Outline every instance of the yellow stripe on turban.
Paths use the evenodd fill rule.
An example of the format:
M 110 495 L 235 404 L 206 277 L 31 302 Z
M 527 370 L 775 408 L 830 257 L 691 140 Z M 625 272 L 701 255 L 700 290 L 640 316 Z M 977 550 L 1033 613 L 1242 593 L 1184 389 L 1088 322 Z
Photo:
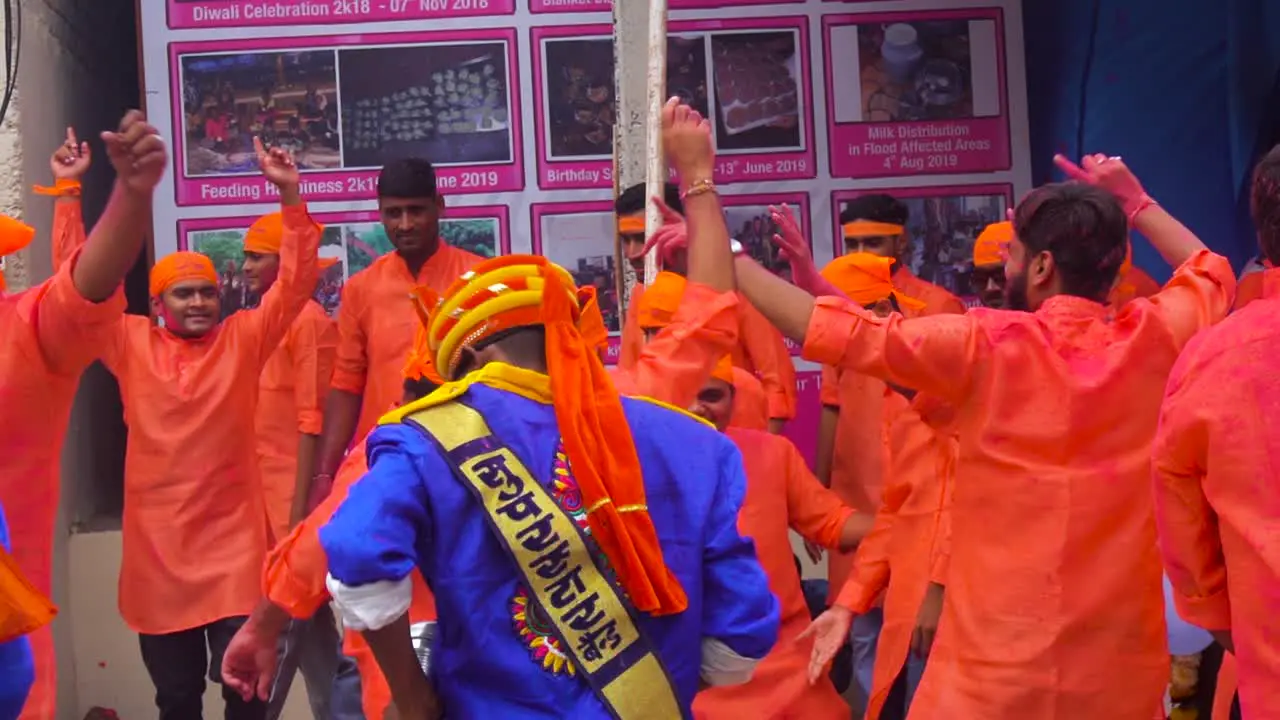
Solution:
M 871 305 L 893 296 L 901 306 L 912 309 L 924 308 L 924 303 L 897 290 L 892 283 L 892 268 L 895 259 L 864 252 L 846 254 L 835 259 L 821 270 L 821 275 L 853 301 L 863 306 Z
M 284 226 L 282 213 L 276 212 L 259 217 L 246 232 L 243 243 L 243 248 L 245 252 L 260 254 L 279 254 L 283 240 Z M 323 226 L 317 224 L 318 230 L 323 231 Z
M 1013 225 L 1009 220 L 990 224 L 981 232 L 975 241 L 973 249 L 973 264 L 978 267 L 1004 264 L 1008 245 L 1014 238 Z
M 8 256 L 28 246 L 32 241 L 36 233 L 35 229 L 13 218 L 0 215 L 0 257 Z M 4 291 L 7 287 L 3 273 L 0 271 L 0 291 Z
M 688 608 L 687 596 L 665 563 L 647 507 L 643 479 L 632 435 L 618 395 L 602 362 L 578 329 L 582 312 L 571 274 L 540 256 L 512 255 L 485 260 L 466 273 L 445 292 L 430 321 L 430 340 L 441 375 L 452 380 L 461 348 L 475 344 L 502 331 L 524 326 L 544 326 L 546 333 L 546 353 L 553 408 L 566 453 L 583 497 L 591 532 L 617 573 L 618 579 L 637 609 L 656 615 L 675 614 Z
M 150 295 L 155 298 L 179 282 L 196 279 L 205 280 L 216 285 L 218 281 L 217 274 L 211 260 L 203 254 L 183 250 L 166 256 L 156 262 L 150 273 Z
M 683 276 L 669 271 L 664 271 L 659 273 L 652 284 L 645 288 L 639 302 L 637 324 L 644 330 L 656 330 L 666 327 L 672 322 L 681 302 L 687 282 Z
M 842 224 L 843 237 L 847 239 L 901 235 L 905 230 L 904 226 L 897 224 L 871 221 L 857 220 Z

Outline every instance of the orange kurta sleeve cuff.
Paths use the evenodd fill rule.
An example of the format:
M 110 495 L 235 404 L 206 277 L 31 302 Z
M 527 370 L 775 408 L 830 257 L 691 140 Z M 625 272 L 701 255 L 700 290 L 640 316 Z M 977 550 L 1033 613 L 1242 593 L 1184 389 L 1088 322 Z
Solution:
M 858 615 L 862 615 L 871 611 L 876 605 L 877 601 L 887 587 L 888 581 L 887 572 L 883 577 L 869 578 L 861 578 L 857 566 L 849 576 L 837 597 L 835 604 L 845 608 Z
M 1180 617 L 1192 624 L 1208 630 L 1227 630 L 1232 628 L 1230 602 L 1226 588 L 1207 596 L 1199 597 L 1186 596 L 1175 588 L 1174 595 L 1175 605 Z
M 821 384 L 819 394 L 820 404 L 827 406 L 839 408 L 840 404 L 839 379 L 839 372 L 835 367 L 824 365 L 821 371 Z
M 818 540 L 819 545 L 830 550 L 839 550 L 844 528 L 849 518 L 855 514 L 856 510 L 845 505 L 841 504 L 839 508 L 833 511 L 828 520 L 824 523 L 820 538 Z
M 795 417 L 795 405 L 793 397 L 784 392 L 774 392 L 767 395 L 767 400 L 768 412 L 770 420 L 789 420 Z
M 335 368 L 333 372 L 330 384 L 330 388 L 358 395 L 363 394 L 365 386 L 366 377 L 364 373 L 359 373 L 346 370 L 339 368 Z
M 836 367 L 840 366 L 846 352 L 848 342 L 858 323 L 866 320 L 858 314 L 862 312 L 846 300 L 838 298 L 823 297 L 815 300 L 814 307 L 805 336 L 802 351 L 802 357 L 807 360 Z
M 298 429 L 300 433 L 310 435 L 318 435 L 322 432 L 323 415 L 321 411 L 316 409 L 307 409 L 298 411 Z
M 294 618 L 303 619 L 311 617 L 330 598 L 324 583 L 328 565 L 315 531 L 304 522 L 270 552 L 264 565 L 262 580 L 263 595 Z M 302 533 L 311 533 L 312 537 L 304 538 Z

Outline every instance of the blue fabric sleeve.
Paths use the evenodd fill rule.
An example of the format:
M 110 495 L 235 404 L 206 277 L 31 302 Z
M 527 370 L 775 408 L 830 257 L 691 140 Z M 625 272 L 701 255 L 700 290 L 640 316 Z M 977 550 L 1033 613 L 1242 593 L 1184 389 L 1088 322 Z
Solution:
M 725 438 L 720 445 L 716 491 L 708 516 L 704 566 L 703 635 L 718 640 L 742 657 L 762 660 L 777 641 L 780 622 L 780 604 L 770 589 L 768 579 L 758 560 L 753 542 L 738 533 L 738 516 L 745 497 L 746 479 L 740 451 Z
M 418 564 L 418 549 L 429 535 L 431 522 L 422 469 L 429 458 L 443 467 L 436 448 L 428 438 L 419 431 L 404 425 L 386 425 L 375 429 L 368 442 L 369 472 L 351 486 L 348 495 L 318 535 L 328 558 L 330 575 L 349 587 L 384 581 L 400 580 L 410 574 Z

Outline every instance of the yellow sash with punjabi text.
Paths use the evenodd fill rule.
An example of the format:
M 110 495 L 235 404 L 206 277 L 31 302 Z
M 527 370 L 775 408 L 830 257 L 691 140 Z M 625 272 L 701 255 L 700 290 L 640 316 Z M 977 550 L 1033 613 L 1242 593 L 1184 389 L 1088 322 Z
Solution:
M 480 412 L 455 400 L 414 412 L 403 419 L 436 441 L 454 472 L 484 509 L 490 528 L 511 559 L 576 668 L 616 720 L 671 720 L 684 717 L 671 681 L 619 588 L 606 576 L 591 553 L 586 535 L 521 461 L 492 432 Z

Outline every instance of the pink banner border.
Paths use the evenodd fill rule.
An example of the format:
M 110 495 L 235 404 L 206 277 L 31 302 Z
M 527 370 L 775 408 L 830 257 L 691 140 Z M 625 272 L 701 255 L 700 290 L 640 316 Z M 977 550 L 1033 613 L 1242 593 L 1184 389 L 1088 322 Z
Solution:
M 808 0 L 669 0 L 669 9 L 673 11 L 722 8 L 733 8 L 745 6 L 801 4 Z M 548 8 L 534 5 L 545 0 L 529 0 L 529 12 L 534 15 L 547 14 L 553 14 L 609 12 L 612 8 L 610 0 L 596 0 L 597 4 L 587 8 L 571 7 L 558 7 Z
M 400 33 L 354 33 L 337 35 L 186 42 L 169 43 L 170 99 L 174 137 L 175 203 L 180 207 L 234 205 L 261 203 L 262 199 L 247 201 L 241 198 L 198 200 L 200 183 L 214 182 L 227 185 L 242 182 L 246 175 L 187 177 L 186 172 L 186 137 L 182 98 L 180 56 L 198 54 L 230 54 L 248 51 L 270 52 L 302 49 L 333 50 L 336 56 L 340 50 L 367 45 L 405 45 L 452 44 L 470 41 L 507 43 L 507 81 L 512 159 L 509 163 L 477 166 L 467 165 L 436 165 L 438 183 L 444 194 L 474 194 L 523 191 L 525 184 L 520 78 L 518 70 L 518 32 L 513 28 L 489 28 L 471 30 Z M 361 194 L 339 193 L 310 194 L 311 201 L 347 201 L 372 199 L 378 170 L 337 168 L 330 170 L 302 170 L 302 180 L 323 183 L 339 182 L 346 189 L 353 182 L 361 187 Z M 495 187 L 467 189 L 465 177 L 501 171 L 502 176 Z
M 945 9 L 862 14 L 834 14 L 822 16 L 822 53 L 825 70 L 825 86 L 828 135 L 828 160 L 832 178 L 842 178 L 847 176 L 837 174 L 836 142 L 831 141 L 838 127 L 870 124 L 866 123 L 836 123 L 834 116 L 834 87 L 831 69 L 831 29 L 836 26 L 859 25 L 897 21 L 926 21 L 934 19 L 993 19 L 996 23 L 997 47 L 997 77 L 1001 98 L 1001 113 L 998 117 L 1004 121 L 1004 131 L 1009 152 L 1007 166 L 987 169 L 982 172 L 1010 171 L 1013 166 L 1011 114 L 1009 110 L 1009 92 L 1007 80 L 1007 49 L 1003 8 L 998 6 L 985 6 L 950 10 Z M 919 175 L 956 174 L 945 169 L 933 171 L 917 171 L 910 174 Z M 898 171 L 863 175 L 858 177 L 887 177 L 904 174 Z M 924 125 L 931 121 L 913 121 L 899 124 Z M 845 0 L 856 2 L 871 0 Z
M 227 21 L 197 22 L 190 17 L 194 12 L 196 2 L 180 3 L 173 0 L 166 0 L 166 25 L 171 29 L 191 29 L 283 26 L 300 24 L 321 25 L 421 20 L 460 17 L 501 17 L 513 15 L 516 11 L 516 0 L 489 0 L 501 4 L 503 9 L 453 9 L 457 2 L 450 2 L 450 8 L 439 10 L 397 13 L 393 10 L 382 9 L 372 10 L 361 17 L 317 20 L 309 18 L 304 21 L 289 19 L 258 21 Z M 407 7 L 419 0 L 403 0 Z M 328 0 L 316 4 L 332 7 Z M 366 0 L 372 6 L 377 0 Z M 216 0 L 210 0 L 207 4 L 217 4 Z M 234 3 L 224 2 L 228 7 Z
M 804 149 L 795 151 L 765 151 L 754 153 L 736 153 L 717 156 L 716 181 L 724 184 L 761 182 L 767 180 L 806 180 L 817 178 L 814 95 L 810 57 L 811 49 L 808 18 L 804 16 L 779 16 L 754 18 L 678 20 L 671 22 L 668 29 L 671 34 L 694 32 L 711 33 L 719 31 L 756 30 L 794 30 L 798 31 L 797 52 L 801 58 L 800 71 L 804 97 Z M 557 166 L 578 167 L 599 171 L 601 178 L 612 177 L 612 160 L 551 160 L 545 137 L 548 107 L 545 100 L 543 64 L 543 41 L 547 39 L 612 37 L 612 24 L 588 24 L 533 27 L 530 31 L 530 39 L 533 79 L 537 188 L 545 190 L 588 189 L 610 187 L 612 182 L 569 181 L 561 183 L 547 182 L 547 174 Z M 781 174 L 775 171 L 752 176 L 734 174 L 729 178 L 723 171 L 731 162 L 736 169 L 738 162 L 805 164 L 803 168 Z
M 447 207 L 441 219 L 497 219 L 499 226 L 499 254 L 506 255 L 511 253 L 509 208 L 504 205 L 482 205 L 476 206 Z M 189 249 L 188 235 L 193 232 L 212 230 L 234 230 L 247 229 L 259 216 L 241 216 L 226 218 L 189 218 L 176 221 L 178 250 L 185 251 Z M 324 213 L 315 213 L 312 218 L 324 225 L 337 224 L 373 223 L 381 222 L 377 210 Z
M 1006 207 L 1014 207 L 1014 188 L 1012 183 L 990 183 L 988 184 L 909 187 L 881 187 L 853 190 L 836 190 L 831 193 L 831 205 L 833 234 L 832 241 L 833 257 L 841 257 L 845 252 L 839 217 L 842 203 L 865 195 L 881 193 L 887 194 L 900 198 L 962 196 L 1003 196 L 1006 201 Z

